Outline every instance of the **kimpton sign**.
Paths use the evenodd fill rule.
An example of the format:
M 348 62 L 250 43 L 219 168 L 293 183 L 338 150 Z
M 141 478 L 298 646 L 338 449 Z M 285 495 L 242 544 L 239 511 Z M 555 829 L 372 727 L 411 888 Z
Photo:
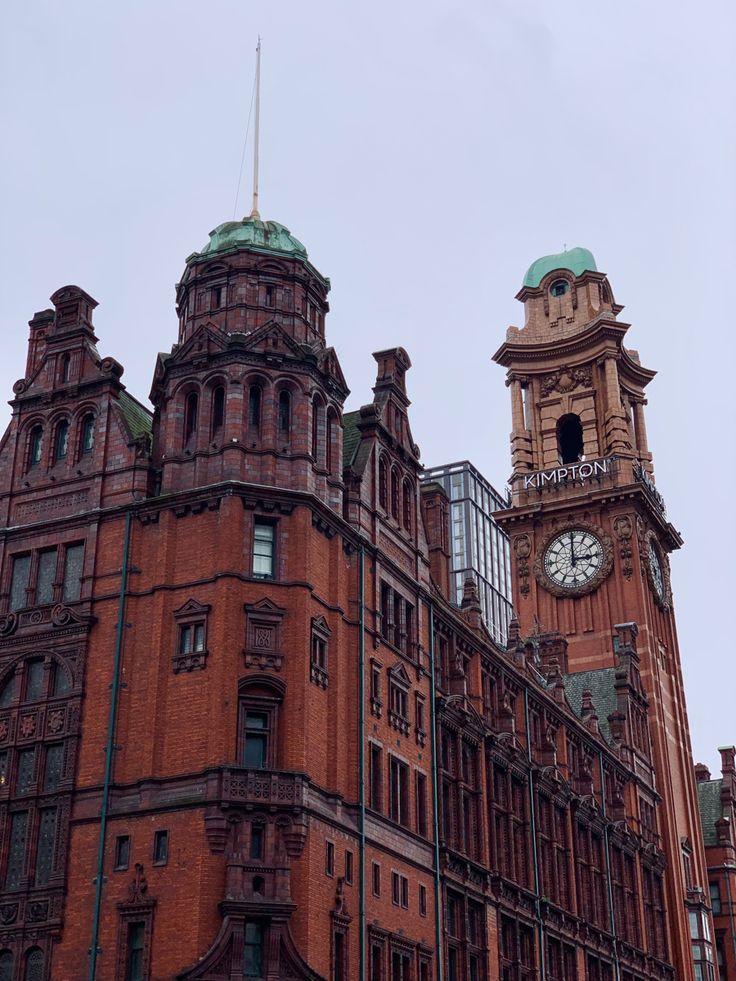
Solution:
M 550 484 L 559 484 L 577 480 L 583 482 L 589 479 L 612 473 L 612 467 L 615 457 L 610 457 L 589 462 L 579 462 L 558 467 L 552 469 L 525 474 L 523 486 L 524 490 L 531 488 L 541 488 Z

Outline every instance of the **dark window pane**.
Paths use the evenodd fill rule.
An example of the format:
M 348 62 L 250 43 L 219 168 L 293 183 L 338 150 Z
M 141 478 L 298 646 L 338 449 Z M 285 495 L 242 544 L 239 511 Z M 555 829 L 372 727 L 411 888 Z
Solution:
M 130 844 L 130 838 L 127 834 L 123 836 L 119 836 L 116 840 L 115 857 L 115 861 L 114 865 L 115 869 L 127 869 L 129 864 Z
M 125 981 L 143 981 L 143 959 L 145 935 L 145 924 L 141 922 L 129 923 L 128 930 L 128 955 L 127 959 Z
M 192 630 L 191 626 L 187 625 L 180 628 L 180 634 L 179 653 L 190 653 L 192 649 Z
M 63 586 L 63 601 L 67 603 L 79 600 L 81 591 L 81 581 L 84 547 L 81 543 L 66 547 Z
M 64 748 L 63 744 L 55 744 L 47 747 L 46 754 L 43 788 L 44 792 L 49 792 L 57 789 L 61 780 L 64 754 Z
M 11 816 L 10 839 L 5 884 L 6 888 L 13 889 L 20 885 L 24 870 L 28 812 L 16 812 Z
M 164 830 L 155 831 L 154 840 L 154 849 L 153 858 L 154 864 L 166 864 L 168 857 L 168 831 Z
M 6 786 L 8 774 L 7 775 L 8 765 L 8 750 L 4 750 L 0 752 L 0 788 Z M 2 981 L 1 976 L 0 981 Z
M 68 673 L 59 663 L 54 664 L 53 671 L 52 694 L 56 696 L 66 695 L 69 691 L 71 687 L 70 679 Z
M 255 859 L 261 859 L 263 855 L 263 850 L 264 830 L 262 826 L 255 825 L 251 829 L 250 854 L 250 858 Z
M 30 555 L 14 556 L 11 586 L 10 606 L 11 610 L 16 610 L 27 606 L 27 591 L 30 567 Z
M 40 810 L 36 867 L 36 885 L 44 885 L 48 883 L 52 870 L 57 815 L 56 808 L 46 808 Z
M 55 456 L 57 461 L 62 460 L 66 457 L 68 448 L 68 443 L 69 425 L 67 421 L 63 421 L 58 424 L 56 431 L 55 450 Z
M 263 974 L 263 929 L 260 923 L 246 922 L 245 927 L 244 960 L 244 978 L 261 978 Z
M 13 977 L 13 955 L 11 951 L 6 950 L 0 953 L 0 981 L 12 981 Z
M 47 605 L 52 603 L 53 599 L 53 587 L 56 576 L 57 558 L 57 551 L 56 549 L 40 553 L 38 567 L 38 571 L 36 593 L 36 605 Z
M 31 467 L 39 464 L 41 460 L 43 431 L 39 425 L 33 428 L 30 436 L 29 451 L 29 466 Z
M 35 749 L 23 749 L 18 754 L 18 765 L 16 783 L 16 794 L 26 794 L 32 791 L 35 783 L 34 778 Z
M 194 624 L 194 650 L 198 652 L 204 651 L 205 647 L 204 638 L 204 623 Z
M 42 951 L 38 948 L 34 948 L 27 954 L 26 967 L 24 977 L 24 981 L 44 981 L 44 957 Z
M 39 659 L 26 662 L 25 668 L 26 680 L 24 701 L 29 702 L 34 702 L 40 700 L 43 694 L 44 674 L 44 662 Z
M 261 406 L 261 389 L 257 386 L 251 386 L 249 394 L 249 425 L 256 428 L 260 426 Z
M 92 452 L 94 444 L 94 416 L 88 415 L 84 421 L 82 431 L 82 453 L 87 454 Z
M 244 766 L 252 768 L 264 768 L 266 765 L 266 757 L 267 739 L 265 735 L 248 733 L 246 737 L 244 759 Z
M 11 705 L 15 698 L 17 685 L 17 676 L 14 672 L 7 681 L 4 687 L 0 693 L 0 708 L 6 708 Z
M 222 429 L 224 423 L 225 407 L 225 392 L 224 387 L 220 386 L 215 389 L 213 394 L 212 405 L 212 429 L 213 435 Z

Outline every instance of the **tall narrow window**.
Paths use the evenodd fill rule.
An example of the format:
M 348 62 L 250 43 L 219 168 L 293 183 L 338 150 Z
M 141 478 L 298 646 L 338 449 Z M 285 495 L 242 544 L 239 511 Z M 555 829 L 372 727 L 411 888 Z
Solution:
M 28 703 L 37 702 L 43 697 L 43 693 L 45 676 L 44 661 L 40 658 L 29 661 L 25 663 L 25 692 L 23 701 Z
M 66 458 L 68 450 L 69 424 L 67 420 L 61 420 L 56 427 L 54 452 L 56 461 L 60 461 Z
M 83 544 L 67 545 L 65 550 L 62 597 L 64 603 L 76 602 L 80 598 L 81 590 L 81 579 L 83 568 L 83 556 L 84 548 Z
M 62 776 L 64 753 L 64 745 L 60 743 L 47 746 L 45 754 L 45 760 L 43 784 L 43 791 L 48 792 L 55 791 L 58 787 Z
M 13 973 L 14 961 L 12 952 L 8 950 L 0 951 L 0 981 L 13 981 Z
M 333 467 L 333 442 L 335 426 L 334 414 L 331 409 L 327 411 L 326 424 L 326 468 L 329 473 L 332 473 Z
M 583 459 L 583 432 L 580 417 L 574 414 L 569 414 L 560 418 L 557 424 L 557 433 L 560 463 L 564 465 L 577 462 Z
M 62 383 L 68 383 L 70 379 L 71 370 L 71 357 L 69 353 L 65 353 L 61 359 L 61 366 L 60 379 Z
M 291 398 L 289 390 L 282 390 L 279 395 L 278 406 L 278 428 L 280 436 L 288 436 L 291 424 Z
M 114 870 L 125 870 L 129 867 L 130 847 L 130 836 L 127 835 L 117 836 L 115 848 Z
M 244 978 L 262 978 L 264 967 L 264 938 L 262 924 L 250 921 L 245 923 L 244 940 Z
M 41 462 L 43 433 L 42 425 L 36 425 L 31 430 L 29 438 L 28 463 L 29 468 L 36 466 Z
M 273 285 L 265 285 L 265 306 L 270 307 L 274 306 L 274 297 L 275 291 Z
M 38 841 L 36 854 L 35 875 L 35 884 L 39 886 L 48 884 L 52 871 L 53 857 L 55 841 L 57 817 L 57 810 L 54 806 L 50 808 L 42 808 L 39 813 L 39 820 Z
M 383 778 L 382 749 L 374 744 L 371 744 L 370 751 L 370 805 L 375 811 L 383 811 Z
M 189 442 L 196 433 L 198 421 L 198 396 L 196 392 L 191 392 L 186 396 L 185 405 L 184 440 L 185 445 Z
M 35 788 L 35 748 L 27 748 L 18 751 L 17 760 L 16 794 L 20 796 L 32 792 Z
M 398 521 L 399 517 L 399 477 L 398 470 L 393 469 L 391 475 L 391 511 L 392 517 Z
M 316 397 L 312 400 L 312 416 L 311 439 L 311 453 L 314 464 L 317 460 L 319 443 L 319 403 Z
M 257 430 L 260 428 L 261 416 L 261 398 L 262 394 L 260 386 L 256 385 L 252 385 L 249 390 L 248 417 L 248 423 L 250 428 Z
M 84 417 L 82 424 L 81 431 L 80 449 L 81 455 L 86 455 L 92 453 L 94 445 L 94 426 L 95 420 L 93 414 L 89 414 Z
M 10 597 L 10 608 L 13 611 L 26 607 L 28 602 L 27 593 L 29 582 L 29 578 L 31 557 L 30 554 L 14 556 L 11 582 Z
M 168 830 L 158 830 L 154 833 L 153 852 L 153 865 L 164 865 L 168 862 L 169 839 Z
M 256 521 L 254 525 L 253 560 L 253 575 L 260 578 L 274 578 L 274 538 L 275 526 L 269 523 Z
M 384 510 L 388 510 L 388 477 L 386 460 L 382 458 L 379 462 L 379 504 Z
M 390 818 L 403 826 L 408 827 L 409 821 L 409 770 L 407 765 L 392 757 L 390 764 Z
M 218 309 L 222 306 L 226 291 L 223 286 L 217 286 L 211 289 L 211 309 Z
M 5 882 L 6 889 L 15 889 L 19 887 L 24 873 L 28 812 L 14 812 L 11 817 L 7 864 Z
M 130 922 L 128 926 L 128 942 L 126 968 L 125 981 L 143 981 L 143 972 L 145 937 L 145 922 Z
M 268 766 L 269 716 L 267 712 L 259 712 L 246 710 L 244 716 L 244 738 L 243 763 L 244 767 L 261 769 Z
M 0 692 L 0 708 L 6 708 L 10 706 L 15 699 L 18 685 L 17 676 L 14 672 L 8 679 Z
M 403 485 L 402 502 L 402 519 L 403 527 L 410 533 L 412 529 L 412 490 L 411 485 L 408 481 L 404 481 Z
M 212 417 L 211 421 L 212 437 L 214 438 L 221 433 L 224 425 L 225 411 L 225 390 L 223 386 L 217 386 L 214 390 L 212 396 Z
M 36 947 L 30 950 L 26 956 L 26 964 L 24 976 L 24 981 L 44 981 L 44 955 L 40 948 Z

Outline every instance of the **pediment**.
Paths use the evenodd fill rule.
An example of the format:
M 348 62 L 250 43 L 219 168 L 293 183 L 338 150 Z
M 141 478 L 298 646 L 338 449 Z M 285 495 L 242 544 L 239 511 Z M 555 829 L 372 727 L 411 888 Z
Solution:
M 267 597 L 265 597 L 260 600 L 252 604 L 244 604 L 244 608 L 250 616 L 257 615 L 280 618 L 284 616 L 286 609 L 280 607 Z
M 398 662 L 388 670 L 391 680 L 405 688 L 411 687 L 411 681 L 402 663 Z
M 203 604 L 192 598 L 191 598 L 180 607 L 174 611 L 174 616 L 179 617 L 183 617 L 192 615 L 205 614 L 210 610 L 210 604 Z
M 332 633 L 325 617 L 320 615 L 316 617 L 312 618 L 312 628 L 328 636 Z
M 336 353 L 334 348 L 330 347 L 325 350 L 320 363 L 320 368 L 322 372 L 330 378 L 342 389 L 348 391 L 347 383 L 343 373 Z
M 281 355 L 288 353 L 300 358 L 304 355 L 303 348 L 293 340 L 280 324 L 274 321 L 270 321 L 251 333 L 241 338 L 242 344 L 246 350 L 256 351 L 264 354 Z
M 200 325 L 184 343 L 176 349 L 170 357 L 166 359 L 166 364 L 186 362 L 199 357 L 220 353 L 227 347 L 228 336 L 214 323 L 209 321 Z

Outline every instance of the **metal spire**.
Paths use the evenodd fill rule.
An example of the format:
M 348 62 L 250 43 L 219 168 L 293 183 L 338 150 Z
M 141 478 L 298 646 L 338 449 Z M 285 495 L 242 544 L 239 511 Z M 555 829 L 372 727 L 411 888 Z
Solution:
M 261 39 L 259 34 L 256 52 L 256 75 L 255 108 L 254 150 L 253 187 L 252 210 L 249 218 L 260 219 L 260 214 L 258 208 L 259 154 L 259 134 L 260 112 L 260 75 L 261 53 Z

